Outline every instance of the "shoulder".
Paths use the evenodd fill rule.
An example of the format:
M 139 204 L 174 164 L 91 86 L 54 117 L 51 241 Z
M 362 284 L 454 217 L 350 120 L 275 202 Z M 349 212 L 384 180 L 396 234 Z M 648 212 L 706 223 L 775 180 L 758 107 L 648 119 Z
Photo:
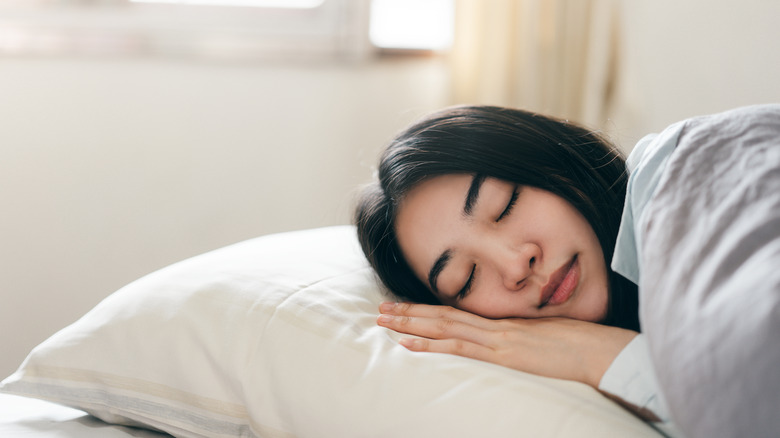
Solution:
M 659 133 L 649 134 L 642 138 L 634 147 L 627 160 L 627 166 L 634 179 L 649 179 L 648 174 L 655 173 L 662 170 L 661 164 L 675 149 L 680 141 L 684 139 L 686 143 L 694 143 L 705 138 L 710 142 L 719 138 L 732 138 L 750 135 L 755 136 L 757 130 L 776 135 L 777 128 L 780 124 L 780 104 L 761 104 L 741 107 L 712 114 L 698 116 L 689 118 L 670 125 Z
M 685 125 L 684 121 L 672 125 L 661 132 L 656 134 L 650 134 L 642 138 L 633 149 L 627 161 L 629 176 L 623 212 L 618 232 L 616 244 L 611 264 L 611 269 L 638 285 L 641 271 L 638 257 L 641 240 L 636 231 L 641 229 L 641 221 L 645 207 L 656 187 L 668 159 L 674 150 L 681 132 Z

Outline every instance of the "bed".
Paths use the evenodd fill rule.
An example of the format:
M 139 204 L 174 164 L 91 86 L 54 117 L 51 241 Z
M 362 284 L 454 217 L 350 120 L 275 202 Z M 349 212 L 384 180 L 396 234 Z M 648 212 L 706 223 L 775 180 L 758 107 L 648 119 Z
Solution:
M 181 437 L 475 437 L 659 437 L 660 433 L 585 384 L 536 376 L 469 359 L 446 355 L 412 353 L 397 344 L 399 335 L 375 325 L 378 304 L 387 298 L 360 251 L 353 226 L 337 226 L 258 237 L 188 259 L 150 274 L 113 293 L 84 316 L 35 348 L 16 372 L 0 384 L 0 437 L 176 436 Z
M 76 437 L 87 438 L 125 438 L 130 437 L 153 438 L 170 437 L 170 435 L 150 430 L 113 425 L 102 421 L 83 411 L 54 403 L 32 398 L 0 393 L 0 437 L 28 437 L 51 438 Z

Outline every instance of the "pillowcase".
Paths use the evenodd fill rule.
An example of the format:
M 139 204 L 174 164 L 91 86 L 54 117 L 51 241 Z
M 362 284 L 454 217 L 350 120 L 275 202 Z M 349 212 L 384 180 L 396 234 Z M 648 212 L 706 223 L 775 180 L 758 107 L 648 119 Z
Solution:
M 112 294 L 86 315 L 35 348 L 17 371 L 0 384 L 1 391 L 49 400 L 82 409 L 107 422 L 158 429 L 180 437 L 326 437 L 537 436 L 552 437 L 659 436 L 653 429 L 584 384 L 535 376 L 475 360 L 448 355 L 410 352 L 396 343 L 401 336 L 376 325 L 378 303 L 387 299 L 359 249 L 353 226 L 340 226 L 272 235 L 249 240 L 180 262 L 136 281 Z

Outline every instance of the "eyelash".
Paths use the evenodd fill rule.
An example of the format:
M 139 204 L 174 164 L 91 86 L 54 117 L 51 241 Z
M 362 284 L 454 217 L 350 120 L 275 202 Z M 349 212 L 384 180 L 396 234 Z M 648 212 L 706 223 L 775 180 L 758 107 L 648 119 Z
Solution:
M 475 270 L 477 265 L 473 265 L 469 276 L 465 284 L 462 289 L 458 292 L 456 296 L 456 300 L 460 301 L 466 297 L 470 291 L 474 278 Z
M 462 300 L 467 296 L 470 291 L 475 275 L 476 265 L 472 265 L 472 268 L 469 276 L 465 284 L 461 290 L 457 293 L 456 298 L 458 301 Z M 513 191 L 512 195 L 507 205 L 496 220 L 497 223 L 502 220 L 506 216 L 510 214 L 517 200 L 519 195 L 519 191 L 516 186 Z
M 496 223 L 500 221 L 511 212 L 518 198 L 519 194 L 518 188 L 516 186 L 515 188 L 509 202 L 506 207 L 499 216 L 496 220 Z

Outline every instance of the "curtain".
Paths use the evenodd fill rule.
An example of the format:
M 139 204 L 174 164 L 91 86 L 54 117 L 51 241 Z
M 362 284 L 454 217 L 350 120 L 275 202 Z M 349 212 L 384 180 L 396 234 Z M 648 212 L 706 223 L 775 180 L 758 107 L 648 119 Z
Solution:
M 517 107 L 562 117 L 594 127 L 606 125 L 612 88 L 615 80 L 618 33 L 619 0 L 456 0 L 455 38 L 451 55 L 453 98 L 456 103 L 489 104 Z

